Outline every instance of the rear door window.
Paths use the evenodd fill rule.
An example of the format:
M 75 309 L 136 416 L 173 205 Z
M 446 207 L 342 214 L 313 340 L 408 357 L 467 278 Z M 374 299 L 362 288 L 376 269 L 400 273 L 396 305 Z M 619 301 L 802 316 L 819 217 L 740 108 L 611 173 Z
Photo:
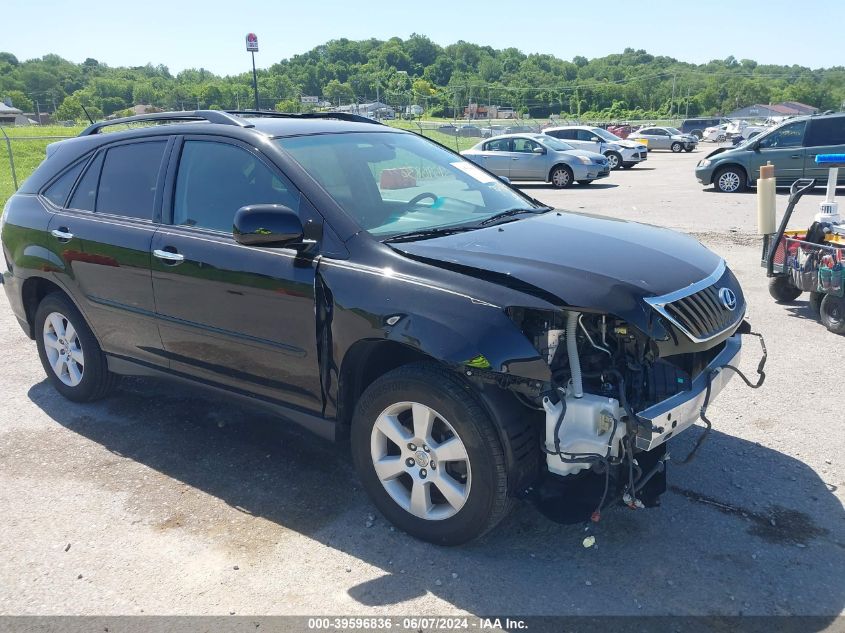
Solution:
M 94 211 L 95 207 L 97 188 L 102 167 L 104 152 L 100 151 L 97 155 L 90 163 L 83 176 L 79 182 L 72 196 L 69 207 L 74 209 L 90 211 Z
M 509 139 L 500 139 L 496 140 L 487 142 L 484 146 L 484 151 L 496 151 L 505 152 L 510 151 L 509 147 L 510 141 Z
M 807 139 L 804 146 L 812 147 L 838 145 L 845 145 L 845 117 L 841 116 L 826 118 L 818 118 L 811 120 L 810 128 L 807 134 Z
M 152 221 L 157 182 L 166 145 L 165 140 L 120 145 L 109 148 L 106 153 L 97 190 L 95 210 L 99 212 Z

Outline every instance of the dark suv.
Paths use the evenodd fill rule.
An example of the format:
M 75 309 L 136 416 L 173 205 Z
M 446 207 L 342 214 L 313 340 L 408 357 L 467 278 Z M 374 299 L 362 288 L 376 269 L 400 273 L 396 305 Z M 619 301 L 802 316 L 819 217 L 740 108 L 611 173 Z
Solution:
M 680 126 L 680 131 L 686 134 L 690 134 L 695 136 L 701 141 L 705 129 L 709 127 L 714 127 L 728 122 L 728 120 L 721 117 L 713 117 L 711 118 L 696 118 L 683 120 Z
M 548 209 L 452 151 L 419 136 L 348 114 L 280 115 L 200 111 L 145 116 L 94 124 L 76 138 L 49 146 L 47 158 L 6 205 L 2 215 L 3 284 L 16 318 L 35 344 L 50 382 L 71 401 L 89 401 L 106 395 L 118 375 L 162 375 L 189 380 L 266 407 L 327 437 L 347 439 L 357 472 L 377 507 L 396 525 L 421 539 L 450 544 L 464 542 L 492 528 L 516 496 L 553 489 L 556 481 L 599 481 L 595 510 L 622 498 L 633 507 L 653 504 L 665 485 L 665 441 L 689 427 L 731 374 L 716 369 L 737 359 L 746 325 L 742 290 L 721 259 L 690 238 L 663 229 Z M 130 128 L 105 133 L 126 122 Z

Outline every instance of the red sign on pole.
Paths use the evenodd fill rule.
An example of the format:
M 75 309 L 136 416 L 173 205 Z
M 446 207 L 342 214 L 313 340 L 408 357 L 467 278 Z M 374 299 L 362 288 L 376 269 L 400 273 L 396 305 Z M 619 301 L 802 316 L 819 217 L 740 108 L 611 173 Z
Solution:
M 247 52 L 259 52 L 257 35 L 253 33 L 246 34 L 246 48 Z

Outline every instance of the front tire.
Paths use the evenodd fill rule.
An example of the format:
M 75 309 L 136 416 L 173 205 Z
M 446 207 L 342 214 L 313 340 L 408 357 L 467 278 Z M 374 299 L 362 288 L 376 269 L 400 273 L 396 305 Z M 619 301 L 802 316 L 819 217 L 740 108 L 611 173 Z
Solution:
M 390 522 L 418 539 L 442 545 L 459 545 L 480 536 L 496 525 L 511 507 L 507 493 L 508 475 L 503 449 L 494 424 L 469 387 L 450 372 L 434 364 L 412 364 L 392 371 L 375 381 L 360 397 L 352 423 L 351 442 L 353 462 L 365 489 L 379 510 Z
M 777 303 L 790 303 L 797 299 L 802 294 L 802 290 L 794 286 L 788 276 L 777 276 L 769 279 L 768 286 L 770 295 L 774 298 Z
M 717 172 L 713 180 L 715 188 L 719 191 L 725 193 L 736 193 L 745 191 L 747 186 L 746 174 L 741 168 L 733 166 L 729 166 L 721 169 Z
M 680 153 L 683 149 L 683 145 L 679 142 L 673 142 L 670 148 L 673 153 Z
M 116 376 L 108 370 L 106 358 L 88 324 L 72 302 L 62 293 L 51 293 L 41 301 L 35 313 L 34 326 L 39 357 L 46 373 L 56 390 L 68 399 L 77 402 L 88 402 L 104 398 L 115 384 Z
M 619 153 L 614 151 L 610 151 L 605 154 L 605 156 L 608 160 L 609 166 L 611 170 L 615 170 L 620 168 L 622 164 L 622 157 Z
M 552 171 L 550 175 L 550 182 L 555 188 L 562 189 L 571 186 L 574 179 L 573 173 L 571 169 L 564 165 L 556 166 Z
M 823 298 L 820 304 L 820 321 L 830 332 L 841 335 L 845 335 L 845 298 L 827 294 Z

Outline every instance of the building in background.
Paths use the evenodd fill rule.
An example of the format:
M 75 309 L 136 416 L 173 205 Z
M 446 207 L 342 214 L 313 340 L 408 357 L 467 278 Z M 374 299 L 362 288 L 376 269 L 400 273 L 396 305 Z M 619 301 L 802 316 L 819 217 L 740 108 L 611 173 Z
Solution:
M 754 104 L 734 111 L 727 114 L 726 117 L 732 119 L 763 119 L 814 114 L 818 112 L 818 108 L 798 102 L 791 101 L 787 101 L 776 104 Z

